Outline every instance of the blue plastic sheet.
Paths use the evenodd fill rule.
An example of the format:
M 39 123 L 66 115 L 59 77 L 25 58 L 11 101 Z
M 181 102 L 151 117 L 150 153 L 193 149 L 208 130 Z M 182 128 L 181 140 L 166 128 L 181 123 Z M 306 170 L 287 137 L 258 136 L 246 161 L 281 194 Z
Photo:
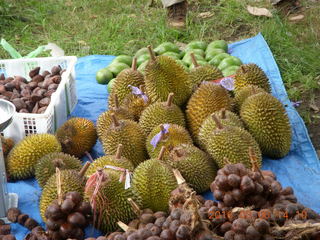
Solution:
M 293 135 L 293 141 L 290 152 L 285 158 L 279 160 L 263 159 L 263 169 L 271 170 L 277 175 L 278 179 L 284 187 L 289 186 L 293 187 L 298 200 L 303 204 L 311 208 L 320 213 L 320 167 L 318 158 L 309 137 L 303 121 L 292 105 L 286 93 L 277 65 L 269 48 L 262 35 L 259 34 L 255 37 L 234 43 L 229 46 L 232 55 L 239 57 L 245 63 L 256 63 L 265 71 L 270 80 L 272 88 L 272 92 L 286 107 L 292 127 Z M 107 109 L 107 101 L 108 95 L 106 86 L 97 84 L 95 78 L 95 73 L 100 69 L 108 65 L 115 56 L 96 55 L 79 58 L 76 67 L 76 72 L 77 90 L 79 101 L 71 116 L 85 117 L 95 122 L 100 114 Z M 39 198 L 41 194 L 41 190 L 34 179 L 23 181 L 8 184 L 8 188 L 9 192 L 16 192 L 19 196 L 19 207 L 21 211 L 41 222 L 38 208 Z M 11 224 L 12 232 L 18 240 L 22 240 L 24 236 L 29 230 L 16 224 Z M 100 145 L 98 142 L 92 152 L 92 156 L 96 158 L 104 154 Z M 212 199 L 212 193 L 207 193 L 203 195 L 208 199 Z M 87 229 L 87 235 L 92 235 L 92 229 Z M 40 223 L 44 226 L 44 222 Z

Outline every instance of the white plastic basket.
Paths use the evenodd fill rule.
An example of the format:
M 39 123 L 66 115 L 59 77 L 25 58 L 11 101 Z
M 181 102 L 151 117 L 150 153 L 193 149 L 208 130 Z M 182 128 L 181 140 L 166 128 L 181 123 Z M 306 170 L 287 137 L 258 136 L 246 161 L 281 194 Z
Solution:
M 50 57 L 42 58 L 20 59 L 0 60 L 0 74 L 4 73 L 6 77 L 11 76 L 19 75 L 24 77 L 28 80 L 30 80 L 29 73 L 32 69 L 39 66 L 40 68 L 40 73 L 46 70 L 50 71 L 53 66 L 60 65 L 62 69 L 67 69 L 62 75 L 61 81 L 55 93 L 51 97 L 51 101 L 45 112 L 42 114 L 20 113 L 15 113 L 13 120 L 9 127 L 6 128 L 2 134 L 6 137 L 12 138 L 16 143 L 29 134 L 40 133 L 54 133 L 60 125 L 61 126 L 66 120 L 68 116 L 73 110 L 77 103 L 77 99 L 75 77 L 75 65 L 78 58 L 74 56 L 66 56 L 62 57 Z

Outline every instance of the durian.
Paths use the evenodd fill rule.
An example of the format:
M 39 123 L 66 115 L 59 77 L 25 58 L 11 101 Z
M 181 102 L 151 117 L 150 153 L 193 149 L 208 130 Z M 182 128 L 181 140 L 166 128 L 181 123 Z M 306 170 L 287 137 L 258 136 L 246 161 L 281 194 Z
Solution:
M 197 193 L 201 193 L 210 189 L 210 185 L 215 178 L 217 170 L 217 165 L 209 155 L 196 147 L 190 144 L 182 144 L 172 149 L 170 153 L 169 158 L 168 164 L 174 169 L 178 169 L 181 174 L 191 188 L 192 187 Z
M 14 141 L 10 138 L 6 138 L 0 135 L 1 141 L 0 141 L 2 144 L 2 149 L 4 157 L 6 158 L 9 153 L 14 146 L 15 145 Z
M 244 87 L 235 92 L 234 102 L 235 104 L 235 108 L 237 112 L 239 112 L 242 105 L 245 100 L 252 95 L 266 91 L 255 85 L 248 85 Z
M 153 51 L 150 46 L 148 47 L 150 54 L 151 58 L 148 63 L 145 69 L 145 80 L 146 90 L 148 95 L 153 102 L 158 101 L 162 102 L 166 100 L 170 92 L 174 93 L 175 97 L 173 101 L 176 105 L 181 106 L 188 100 L 191 94 L 192 88 L 188 73 L 184 69 L 183 67 L 172 58 L 167 56 L 155 56 Z
M 230 111 L 223 109 L 221 110 L 213 113 L 220 121 L 223 126 L 233 126 L 240 127 L 244 128 L 244 125 L 240 118 L 234 113 Z M 205 121 L 202 124 L 199 133 L 199 146 L 203 149 L 205 150 L 206 142 L 210 135 L 217 127 L 215 122 L 211 115 L 207 117 Z
M 165 147 L 162 147 L 161 151 L 158 158 L 154 158 L 146 161 L 140 164 L 134 171 L 132 179 L 132 187 L 135 192 L 141 197 L 143 208 L 149 208 L 154 211 L 167 211 L 169 207 L 168 202 L 170 197 L 170 193 L 177 187 L 177 183 L 174 175 L 170 167 L 163 162 L 161 160 L 165 150 Z
M 185 127 L 185 122 L 184 115 L 180 108 L 176 105 L 172 103 L 172 102 L 174 98 L 175 97 L 173 93 L 170 93 L 166 102 L 157 102 L 152 104 L 145 109 L 142 113 L 140 119 L 139 124 L 143 130 L 146 136 L 148 136 L 153 129 L 155 127 L 159 125 L 160 124 L 166 123 L 171 124 L 176 124 Z
M 73 156 L 60 152 L 56 152 L 54 153 L 50 153 L 41 158 L 37 163 L 35 167 L 35 176 L 41 188 L 42 187 L 43 188 L 47 181 L 56 171 L 57 166 L 60 170 L 72 169 L 76 170 L 80 170 L 82 166 L 80 160 Z
M 213 81 L 224 77 L 221 71 L 216 67 L 211 65 L 207 65 L 201 66 L 198 64 L 196 59 L 193 53 L 191 53 L 192 60 L 195 67 L 189 72 L 190 79 L 192 83 L 193 87 L 192 87 L 194 91 L 203 81 Z
M 113 84 L 111 92 L 109 98 L 109 108 L 111 107 L 115 107 L 116 102 L 114 100 L 115 93 L 118 97 L 119 105 L 121 106 L 124 100 L 127 96 L 127 95 L 131 93 L 131 89 L 129 85 L 135 86 L 139 86 L 144 84 L 144 77 L 142 73 L 137 70 L 137 58 L 133 58 L 132 68 L 125 69 L 118 74 Z
M 85 153 L 90 151 L 95 144 L 97 139 L 97 134 L 96 129 L 93 122 L 89 120 L 84 118 L 75 117 L 68 120 L 57 130 L 56 135 L 60 143 L 61 143 L 63 152 L 73 155 L 77 157 L 82 157 Z
M 59 142 L 55 136 L 50 134 L 34 134 L 26 137 L 16 145 L 14 147 L 10 152 L 6 160 L 6 168 L 10 179 L 14 180 L 25 179 L 34 176 L 36 163 L 44 156 L 50 153 L 57 152 L 61 152 L 61 146 Z
M 255 85 L 263 89 L 267 92 L 271 92 L 270 86 L 268 78 L 264 72 L 258 65 L 251 63 L 249 64 L 244 64 L 240 66 L 235 75 L 235 84 L 234 82 L 235 87 L 235 91 L 237 91 L 246 86 L 250 84 Z
M 115 115 L 119 120 L 126 119 L 130 120 L 134 120 L 134 116 L 129 112 L 129 109 L 122 107 L 119 106 L 119 103 L 118 98 L 116 94 L 114 94 L 114 107 L 110 107 L 107 111 L 102 113 L 98 118 L 96 127 L 97 133 L 97 135 L 100 141 L 101 141 L 101 137 L 104 133 L 110 126 L 112 122 L 111 115 L 111 114 L 115 114 Z
M 223 126 L 216 116 L 213 114 L 213 119 L 215 120 L 217 128 L 209 135 L 206 144 L 206 150 L 217 163 L 220 169 L 226 164 L 225 157 L 232 164 L 238 163 L 242 163 L 251 169 L 252 164 L 247 150 L 251 147 L 253 150 L 257 159 L 257 164 L 260 168 L 262 159 L 261 158 L 261 152 L 258 144 L 248 131 L 244 129 L 239 127 L 229 126 Z
M 101 140 L 103 148 L 106 154 L 116 154 L 117 148 L 119 144 L 123 145 L 122 155 L 133 163 L 134 167 L 135 166 L 147 159 L 147 152 L 145 147 L 145 143 L 146 139 L 142 129 L 141 128 L 138 123 L 130 120 L 118 120 L 113 113 L 111 116 L 113 120 L 113 122 L 108 130 L 106 131 Z
M 241 108 L 240 114 L 248 130 L 253 136 L 259 144 L 261 149 L 262 153 L 272 158 L 281 158 L 287 155 L 290 149 L 292 136 L 290 123 L 284 107 L 278 99 L 267 93 L 258 93 L 246 99 Z
M 164 154 L 163 159 L 166 159 L 170 151 L 175 147 L 181 144 L 192 144 L 192 139 L 188 131 L 183 127 L 179 125 L 173 124 L 161 124 L 154 128 L 147 138 L 146 145 L 147 150 L 150 157 L 151 158 L 156 158 L 159 154 L 162 147 L 164 145 L 166 150 Z
M 198 141 L 198 134 L 201 126 L 204 120 L 211 114 L 216 111 L 221 110 L 219 109 L 231 110 L 231 99 L 226 89 L 221 86 L 211 82 L 203 82 L 194 93 L 189 100 L 187 105 L 186 116 L 189 130 L 197 143 Z

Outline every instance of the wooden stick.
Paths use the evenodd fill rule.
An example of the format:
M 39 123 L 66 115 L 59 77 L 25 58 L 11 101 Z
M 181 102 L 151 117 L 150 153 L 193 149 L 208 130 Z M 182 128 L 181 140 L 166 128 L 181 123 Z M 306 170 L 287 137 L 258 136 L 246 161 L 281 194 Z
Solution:
M 162 160 L 163 157 L 166 150 L 166 147 L 164 146 L 163 145 L 158 156 L 158 160 Z
M 122 149 L 123 151 L 123 145 L 121 144 L 119 144 L 117 150 L 115 157 L 117 159 L 121 159 Z
M 199 65 L 197 61 L 193 52 L 190 53 L 190 54 L 192 62 L 193 63 L 195 67 L 199 67 Z
M 147 47 L 151 58 L 151 60 L 155 61 L 156 59 L 154 52 L 151 46 L 152 45 L 148 45 Z
M 90 162 L 86 162 L 80 171 L 79 174 L 80 177 L 83 177 L 85 174 L 90 165 Z
M 114 113 L 112 113 L 111 116 L 112 121 L 115 127 L 121 126 L 120 125 L 120 124 Z
M 137 70 L 137 57 L 134 57 L 132 63 L 132 70 L 135 71 Z
M 219 129 L 223 129 L 223 126 L 219 120 L 215 115 L 216 114 L 212 114 L 211 116 L 215 123 L 218 128 Z
M 169 107 L 171 106 L 173 101 L 174 93 L 169 93 L 166 103 L 166 106 Z

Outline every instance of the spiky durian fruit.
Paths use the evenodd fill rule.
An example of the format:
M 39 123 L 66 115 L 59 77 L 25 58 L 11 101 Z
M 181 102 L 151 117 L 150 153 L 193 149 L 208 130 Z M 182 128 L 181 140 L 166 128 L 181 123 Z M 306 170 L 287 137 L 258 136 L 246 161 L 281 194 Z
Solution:
M 36 163 L 44 156 L 50 153 L 55 152 L 61 152 L 61 146 L 59 142 L 55 136 L 50 134 L 34 134 L 26 137 L 16 145 L 14 147 L 10 152 L 6 160 L 6 168 L 10 179 L 14 180 L 25 179 L 34 176 L 35 168 Z
M 177 183 L 174 175 L 170 167 L 163 162 L 161 160 L 165 150 L 163 146 L 158 158 L 154 158 L 146 161 L 140 164 L 134 171 L 132 179 L 132 187 L 135 192 L 141 197 L 143 208 L 149 208 L 154 211 L 167 211 L 169 207 L 168 202 L 170 197 L 170 193 L 177 187 Z
M 191 94 L 192 89 L 192 85 L 187 72 L 185 71 L 183 67 L 172 58 L 167 56 L 155 56 L 153 51 L 150 46 L 148 46 L 149 52 L 151 57 L 145 69 L 145 82 L 147 94 L 148 94 L 153 102 L 158 101 L 162 102 L 166 100 L 169 93 L 174 93 L 175 97 L 173 101 L 176 105 L 181 106 L 188 100 Z
M 115 93 L 118 97 L 119 104 L 120 106 L 122 105 L 124 100 L 131 91 L 130 85 L 135 86 L 139 86 L 144 84 L 144 77 L 142 73 L 137 70 L 137 58 L 133 58 L 132 67 L 127 69 L 125 69 L 118 74 L 113 84 L 111 92 L 109 98 L 109 109 L 110 107 L 114 107 L 116 106 L 116 102 L 114 100 Z
M 264 154 L 272 158 L 281 158 L 288 154 L 291 144 L 292 139 L 290 123 L 284 107 L 278 99 L 267 93 L 258 93 L 246 99 L 241 108 L 240 114 L 248 130 L 253 136 L 259 144 L 263 154 Z
M 56 135 L 60 143 L 61 143 L 63 152 L 79 157 L 84 156 L 85 152 L 89 152 L 95 144 L 97 139 L 97 134 L 96 129 L 93 122 L 89 120 L 84 118 L 75 117 L 68 120 L 57 130 Z
M 203 82 L 194 93 L 189 100 L 187 105 L 186 116 L 188 124 L 188 127 L 195 141 L 198 142 L 198 134 L 201 126 L 204 120 L 211 114 L 221 109 L 231 110 L 231 99 L 226 89 L 214 83 L 210 82 Z
M 146 142 L 146 147 L 150 158 L 156 158 L 159 154 L 162 147 L 163 146 L 165 146 L 166 151 L 165 152 L 163 158 L 167 159 L 169 152 L 175 147 L 181 144 L 193 144 L 192 139 L 188 131 L 183 127 L 179 125 L 173 124 L 160 124 L 152 130 L 152 131 L 149 135 Z
M 6 158 L 9 153 L 14 146 L 15 143 L 14 142 L 11 138 L 6 138 L 0 135 L 2 145 L 2 149 L 4 157 Z
M 235 91 L 237 91 L 242 88 L 250 84 L 255 85 L 263 89 L 267 92 L 271 92 L 270 85 L 268 78 L 264 72 L 258 65 L 251 63 L 249 64 L 244 64 L 240 66 L 235 75 Z
M 206 153 L 194 146 L 189 144 L 182 144 L 172 149 L 170 153 L 168 164 L 173 168 L 179 170 L 179 171 L 190 187 L 192 187 L 197 193 L 201 193 L 210 189 L 210 185 L 215 178 L 217 170 L 217 166 L 213 159 Z
M 144 132 L 147 137 L 153 129 L 155 127 L 159 125 L 160 124 L 166 123 L 171 124 L 176 124 L 185 127 L 185 122 L 184 115 L 180 108 L 176 105 L 172 103 L 174 97 L 174 93 L 170 93 L 166 102 L 157 102 L 152 104 L 145 109 L 142 113 L 139 123 Z
M 127 169 L 129 172 L 133 172 L 134 168 L 134 165 L 126 158 L 122 156 L 123 146 L 122 144 L 119 144 L 115 155 L 109 155 L 103 156 L 97 159 L 91 164 L 86 172 L 86 176 L 89 177 L 93 174 L 98 170 L 103 168 L 105 172 L 113 172 L 118 173 L 119 176 L 124 173 Z M 115 167 L 120 169 L 115 169 L 111 167 Z
M 76 170 L 80 170 L 82 165 L 81 166 L 81 161 L 75 157 L 61 152 L 54 152 L 56 153 L 51 153 L 46 155 L 40 159 L 37 163 L 35 167 L 35 176 L 41 188 L 42 187 L 43 188 L 47 181 L 56 171 L 57 166 L 60 170 L 72 169 Z
M 196 59 L 194 53 L 191 53 L 192 61 L 195 67 L 189 73 L 190 79 L 192 83 L 192 89 L 194 90 L 204 81 L 213 81 L 218 79 L 223 78 L 223 74 L 222 74 L 221 70 L 214 66 L 210 65 L 206 65 L 202 66 L 198 64 Z
M 258 144 L 248 131 L 244 129 L 239 127 L 229 126 L 223 126 L 219 120 L 213 114 L 213 118 L 217 127 L 208 137 L 206 144 L 206 150 L 217 163 L 220 169 L 227 163 L 225 159 L 229 162 L 233 164 L 238 163 L 242 163 L 249 168 L 253 167 L 251 161 L 249 154 L 249 148 L 252 148 L 257 159 L 257 164 L 260 168 L 262 162 L 261 153 L 260 149 Z
M 133 121 L 129 120 L 118 120 L 113 113 L 111 116 L 113 122 L 110 127 L 101 138 L 102 145 L 104 150 L 106 154 L 116 154 L 117 148 L 119 144 L 123 145 L 122 155 L 133 163 L 134 167 L 135 166 L 147 159 L 147 152 L 145 147 L 145 143 L 146 139 L 144 134 L 139 124 Z
M 237 112 L 239 112 L 242 105 L 245 100 L 249 97 L 253 95 L 258 93 L 265 92 L 263 89 L 255 85 L 248 85 L 244 87 L 235 92 L 234 102 L 235 104 L 235 108 Z
M 112 122 L 111 115 L 111 114 L 115 114 L 115 115 L 119 120 L 126 119 L 130 120 L 134 120 L 134 116 L 130 113 L 128 108 L 124 107 L 120 107 L 119 104 L 118 98 L 116 94 L 114 94 L 114 107 L 110 107 L 106 112 L 104 112 L 98 117 L 97 122 L 96 128 L 97 132 L 97 135 L 100 141 L 101 141 L 101 137 L 104 133 L 110 126 Z
M 211 115 L 206 118 L 202 124 L 199 133 L 199 145 L 202 149 L 206 150 L 206 142 L 208 139 L 210 135 L 217 127 L 215 122 L 211 113 Z M 233 126 L 240 127 L 244 128 L 244 125 L 240 118 L 234 113 L 230 111 L 223 109 L 221 110 L 213 113 L 220 121 L 223 126 Z

